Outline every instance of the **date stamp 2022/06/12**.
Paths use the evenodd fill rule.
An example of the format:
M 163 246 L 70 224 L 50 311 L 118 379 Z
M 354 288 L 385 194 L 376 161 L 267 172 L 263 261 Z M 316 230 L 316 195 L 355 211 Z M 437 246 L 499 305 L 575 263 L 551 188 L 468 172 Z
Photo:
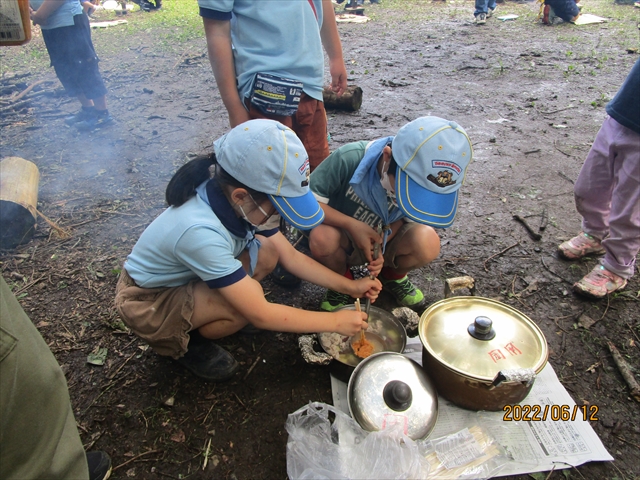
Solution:
M 544 421 L 548 420 L 557 421 L 574 421 L 578 420 L 591 421 L 598 421 L 597 415 L 600 407 L 593 405 L 585 405 L 581 406 L 575 405 L 554 405 L 506 405 L 503 409 L 504 412 L 503 421 Z

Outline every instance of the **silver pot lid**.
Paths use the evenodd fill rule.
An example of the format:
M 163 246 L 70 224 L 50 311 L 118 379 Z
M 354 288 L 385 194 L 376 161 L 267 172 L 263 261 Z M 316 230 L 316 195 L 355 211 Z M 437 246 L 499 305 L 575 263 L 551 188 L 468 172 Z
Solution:
M 413 439 L 425 438 L 435 426 L 438 411 L 437 394 L 433 383 L 419 364 L 399 353 L 382 352 L 364 359 L 355 369 L 350 378 L 348 386 L 348 404 L 352 416 L 362 428 L 368 431 L 379 431 L 397 423 L 401 424 L 406 435 Z

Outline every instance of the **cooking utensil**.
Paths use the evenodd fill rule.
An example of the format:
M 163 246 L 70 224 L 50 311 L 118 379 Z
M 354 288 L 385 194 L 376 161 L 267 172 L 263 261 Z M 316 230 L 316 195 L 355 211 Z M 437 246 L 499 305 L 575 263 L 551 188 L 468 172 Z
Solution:
M 418 331 L 423 347 L 423 367 L 431 376 L 440 394 L 459 406 L 474 410 L 502 410 L 505 405 L 518 403 L 524 399 L 531 389 L 536 376 L 546 365 L 548 357 L 548 347 L 544 335 L 537 325 L 524 314 L 506 304 L 486 298 L 474 296 L 458 296 L 444 299 L 431 305 L 421 316 Z M 471 277 L 459 277 L 447 282 L 445 289 L 451 292 L 465 286 L 462 279 L 470 279 L 470 286 L 475 286 Z
M 404 433 L 414 440 L 426 437 L 434 427 L 437 419 L 438 405 L 437 394 L 432 381 L 419 364 L 399 353 L 384 352 L 375 354 L 363 360 L 355 369 L 349 380 L 347 393 L 349 409 L 352 416 L 364 430 L 378 431 L 399 423 Z
M 390 313 L 377 307 L 371 306 L 368 321 L 369 327 L 365 333 L 365 337 L 369 342 L 374 343 L 375 353 L 381 351 L 402 352 L 406 344 L 407 335 L 403 325 Z M 318 339 L 323 350 L 331 355 L 339 362 L 349 366 L 354 367 L 363 360 L 354 354 L 350 344 L 350 337 L 343 336 L 337 333 L 325 333 L 318 334 Z M 348 309 L 355 310 L 355 305 L 347 305 L 339 309 Z
M 379 255 L 380 246 L 381 245 L 377 242 L 374 243 L 373 254 L 373 260 L 377 259 Z M 366 315 L 367 313 L 367 318 L 368 318 L 371 302 L 370 298 L 366 297 L 365 310 Z M 377 232 L 378 236 L 380 236 L 382 232 L 382 225 L 379 224 L 377 228 Z M 370 275 L 370 278 L 372 279 L 376 278 L 372 275 Z
M 362 358 L 366 358 L 375 352 L 375 345 L 371 342 L 369 342 L 365 336 L 365 330 L 363 327 L 360 331 L 360 336 L 357 340 L 355 334 L 351 339 L 351 346 L 354 352 L 358 357 Z M 361 312 L 360 301 L 358 297 L 355 302 L 355 307 L 356 311 Z M 377 351 L 381 351 L 380 349 Z

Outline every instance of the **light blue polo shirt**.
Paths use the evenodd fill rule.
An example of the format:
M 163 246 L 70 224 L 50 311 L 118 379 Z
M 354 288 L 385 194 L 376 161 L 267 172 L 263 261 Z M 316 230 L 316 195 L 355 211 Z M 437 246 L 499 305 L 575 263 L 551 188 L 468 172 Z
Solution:
M 323 19 L 322 0 L 198 0 L 201 17 L 219 20 L 230 20 L 238 90 L 242 99 L 249 96 L 256 72 L 281 76 L 302 82 L 304 93 L 317 100 L 323 101 L 324 56 L 320 35 L 320 29 Z
M 237 282 L 246 275 L 241 263 L 237 258 L 247 246 L 249 239 L 235 236 L 228 231 L 210 207 L 198 194 L 179 207 L 170 207 L 154 220 L 143 233 L 125 262 L 124 268 L 140 288 L 174 287 L 184 285 L 190 281 L 198 278 L 206 282 L 213 288 L 220 288 Z
M 44 30 L 74 25 L 73 17 L 76 15 L 82 14 L 83 10 L 79 0 L 56 0 L 62 5 L 51 14 L 47 20 L 46 24 L 39 26 Z M 33 10 L 37 10 L 44 2 L 44 0 L 30 0 L 30 6 Z

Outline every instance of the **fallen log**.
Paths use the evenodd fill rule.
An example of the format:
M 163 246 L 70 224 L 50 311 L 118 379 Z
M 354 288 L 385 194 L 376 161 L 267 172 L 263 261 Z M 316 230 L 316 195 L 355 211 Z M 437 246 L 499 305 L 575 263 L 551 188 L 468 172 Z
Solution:
M 359 110 L 362 104 L 363 90 L 357 86 L 348 86 L 344 93 L 338 97 L 330 88 L 325 87 L 323 91 L 323 99 L 325 108 L 330 109 L 337 109 L 351 111 L 355 111 Z
M 39 171 L 35 164 L 19 157 L 6 157 L 0 163 L 0 248 L 11 249 L 30 240 L 35 232 L 37 213 L 37 202 L 39 178 Z

